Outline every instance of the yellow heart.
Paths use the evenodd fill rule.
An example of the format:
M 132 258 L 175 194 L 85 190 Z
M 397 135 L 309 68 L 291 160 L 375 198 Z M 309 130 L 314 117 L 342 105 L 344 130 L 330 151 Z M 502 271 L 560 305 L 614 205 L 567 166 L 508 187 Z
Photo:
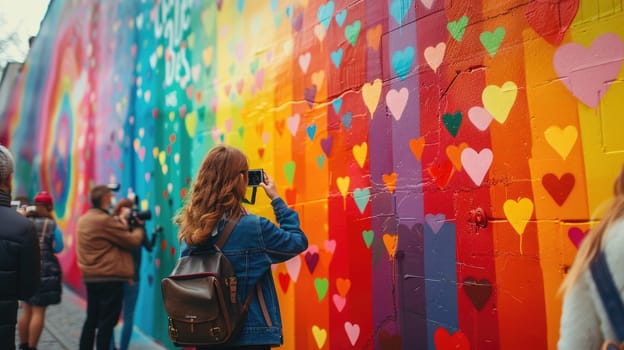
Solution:
M 315 25 L 314 30 L 314 32 L 319 41 L 321 41 L 322 42 L 326 34 L 326 31 L 322 24 L 318 23 L 320 24 Z
M 157 53 L 158 58 L 161 58 L 163 53 L 163 46 L 161 45 L 159 45 L 156 50 L 156 55 Z
M 347 176 L 343 177 L 338 177 L 336 181 L 337 181 L 337 185 L 339 190 L 343 197 L 347 197 L 345 196 L 347 195 L 350 183 L 350 178 Z
M 194 137 L 196 133 L 197 124 L 197 120 L 198 120 L 196 111 L 192 111 L 192 112 L 185 116 L 185 124 L 187 132 L 190 138 Z
M 453 145 L 449 145 L 446 149 L 446 153 L 449 159 L 453 164 L 457 171 L 461 171 L 462 167 L 461 154 L 464 149 L 468 147 L 467 143 L 462 143 L 458 146 Z
M 323 70 L 319 70 L 319 71 L 312 74 L 311 76 L 311 80 L 314 85 L 316 85 L 318 91 L 320 88 L 324 81 L 324 76 L 325 74 Z
M 514 103 L 517 95 L 517 87 L 515 83 L 511 81 L 507 81 L 500 87 L 494 85 L 490 85 L 485 88 L 482 93 L 482 101 L 485 108 L 492 116 L 496 120 L 501 124 L 505 122 Z
M 213 54 L 213 47 L 211 46 L 206 48 L 205 48 L 202 53 L 202 55 L 203 61 L 205 66 L 209 66 L 212 64 Z
M 367 144 L 368 143 L 364 142 L 363 143 L 359 145 L 355 145 L 352 150 L 355 159 L 361 168 L 362 166 L 363 168 L 366 159 L 367 153 Z
M 578 131 L 576 127 L 570 125 L 562 129 L 556 126 L 552 126 L 546 129 L 544 133 L 546 140 L 555 151 L 565 160 L 569 154 L 573 147 L 576 142 L 578 135 Z
M 505 201 L 503 208 L 506 216 L 509 222 L 516 232 L 521 236 L 524 232 L 525 228 L 533 213 L 534 205 L 530 198 L 522 198 L 518 201 L 510 200 Z
M 327 331 L 313 324 L 312 328 L 312 332 L 317 345 L 320 350 L 323 347 L 327 337 Z
M 190 49 L 192 49 L 194 47 L 195 39 L 195 35 L 192 31 L 187 37 L 188 47 Z
M 138 151 L 140 147 L 140 143 L 139 139 L 135 139 L 133 143 L 134 150 L 137 151 Z
M 163 151 L 161 151 L 158 156 L 160 164 L 163 165 L 165 164 L 166 157 L 166 153 Z
M 153 150 L 153 158 L 157 158 L 158 156 L 159 151 L 158 147 L 154 147 Z
M 394 259 L 398 239 L 398 235 L 385 233 L 383 237 L 384 244 L 390 257 Z
M 371 83 L 365 83 L 362 87 L 362 95 L 364 102 L 368 109 L 372 119 L 374 113 L 377 108 L 382 88 L 382 83 L 381 79 L 376 79 Z

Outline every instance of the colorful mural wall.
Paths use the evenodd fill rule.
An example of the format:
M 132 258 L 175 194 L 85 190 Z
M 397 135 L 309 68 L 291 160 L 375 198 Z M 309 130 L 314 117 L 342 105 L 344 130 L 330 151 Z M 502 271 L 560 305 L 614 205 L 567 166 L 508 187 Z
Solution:
M 137 326 L 169 346 L 158 280 L 169 273 L 178 254 L 177 231 L 171 219 L 185 199 L 203 155 L 215 144 L 227 143 L 245 150 L 252 167 L 264 167 L 275 179 L 287 203 L 298 210 L 311 245 L 305 253 L 273 269 L 284 320 L 285 349 L 555 349 L 562 302 L 557 290 L 580 242 L 611 195 L 611 184 L 624 160 L 624 71 L 624 6 L 621 0 L 485 0 L 481 1 L 421 0 L 216 0 L 53 0 L 11 99 L 0 119 L 0 141 L 9 145 L 18 158 L 15 193 L 31 195 L 42 188 L 52 192 L 67 248 L 61 255 L 67 285 L 82 293 L 83 286 L 74 260 L 75 220 L 88 206 L 88 189 L 95 183 L 121 182 L 123 195 L 135 191 L 143 209 L 151 209 L 155 217 L 146 225 L 150 232 L 161 226 L 158 249 L 143 256 Z M 263 195 L 251 211 L 273 217 L 268 202 Z

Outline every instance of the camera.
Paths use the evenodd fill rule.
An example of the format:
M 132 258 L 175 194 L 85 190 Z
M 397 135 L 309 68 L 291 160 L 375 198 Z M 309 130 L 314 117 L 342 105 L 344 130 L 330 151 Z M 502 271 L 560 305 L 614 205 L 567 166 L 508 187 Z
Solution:
M 259 186 L 260 184 L 264 182 L 264 176 L 263 169 L 251 169 L 249 170 L 248 171 L 248 186 L 255 187 Z
M 150 210 L 139 211 L 138 208 L 139 201 L 139 197 L 133 194 L 134 200 L 134 204 L 129 215 L 128 220 L 128 224 L 131 229 L 135 227 L 141 226 L 137 220 L 146 221 L 151 219 L 152 215 Z

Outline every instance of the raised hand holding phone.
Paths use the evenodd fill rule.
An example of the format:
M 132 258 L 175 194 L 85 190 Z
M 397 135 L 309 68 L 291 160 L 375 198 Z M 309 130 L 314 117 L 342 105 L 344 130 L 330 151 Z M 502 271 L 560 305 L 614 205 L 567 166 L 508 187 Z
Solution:
M 279 197 L 279 194 L 276 188 L 275 184 L 270 176 L 265 172 L 264 173 L 264 181 L 258 185 L 264 189 L 268 197 L 272 200 Z

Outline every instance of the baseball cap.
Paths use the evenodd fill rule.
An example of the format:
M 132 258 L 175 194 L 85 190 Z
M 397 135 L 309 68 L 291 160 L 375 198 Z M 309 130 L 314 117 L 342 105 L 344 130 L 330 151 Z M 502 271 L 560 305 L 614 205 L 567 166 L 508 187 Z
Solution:
M 40 191 L 34 198 L 35 205 L 36 204 L 49 205 L 53 205 L 53 200 L 52 198 L 47 191 Z
M 14 160 L 12 155 L 10 151 L 4 146 L 0 144 L 0 182 L 4 182 L 13 172 L 14 168 Z

